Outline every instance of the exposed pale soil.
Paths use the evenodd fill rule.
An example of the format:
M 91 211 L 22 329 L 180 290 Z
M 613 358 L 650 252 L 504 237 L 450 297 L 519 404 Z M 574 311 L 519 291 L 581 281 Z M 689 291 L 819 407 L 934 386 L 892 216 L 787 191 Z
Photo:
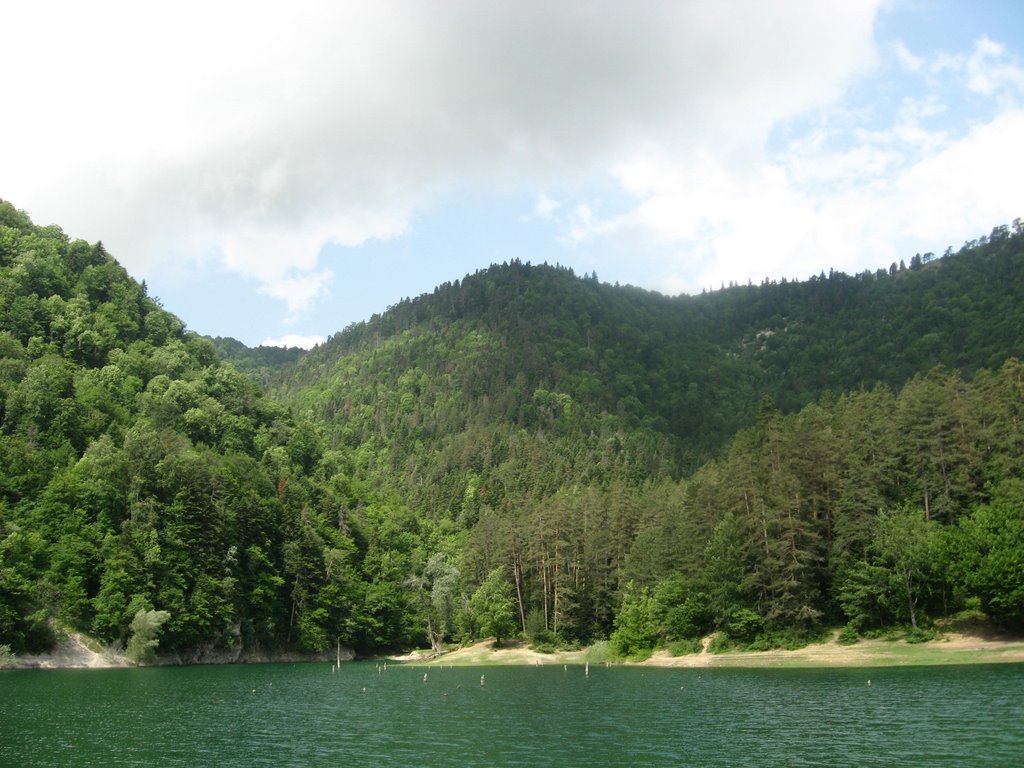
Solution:
M 62 638 L 54 649 L 47 653 L 18 655 L 6 663 L 0 660 L 0 667 L 15 668 L 58 669 L 136 667 L 119 649 L 94 650 L 98 645 L 79 633 L 65 630 Z M 172 654 L 159 655 L 155 665 L 176 665 L 282 662 L 289 663 L 313 662 L 332 663 L 339 654 L 335 650 L 318 654 L 304 653 L 263 652 L 257 649 L 242 653 L 240 648 L 223 650 L 199 650 L 188 655 Z M 351 661 L 354 657 L 353 650 L 342 647 L 340 654 L 341 661 Z
M 774 666 L 841 667 L 1011 662 L 1024 663 L 1024 640 L 1009 640 L 947 632 L 941 639 L 925 643 L 911 644 L 904 641 L 863 640 L 853 645 L 840 645 L 834 637 L 827 642 L 809 645 L 801 649 L 752 652 L 733 652 L 714 654 L 707 651 L 710 638 L 705 638 L 702 653 L 673 657 L 666 651 L 659 651 L 643 662 L 625 662 L 630 665 L 654 667 L 770 667 Z M 537 652 L 520 643 L 507 643 L 502 647 L 494 649 L 492 641 L 488 640 L 432 658 L 428 650 L 392 658 L 406 663 L 468 665 L 492 664 L 515 665 L 559 664 L 584 664 L 589 660 L 585 650 L 545 654 Z
M 90 648 L 85 637 L 78 633 L 68 632 L 53 650 L 45 654 L 18 655 L 11 666 L 18 668 L 37 668 L 46 669 L 69 668 L 103 668 L 132 666 L 121 653 L 112 651 L 99 652 Z
M 661 650 L 643 662 L 625 662 L 626 665 L 654 667 L 856 667 L 1011 662 L 1024 664 L 1024 640 L 949 632 L 937 640 L 912 645 L 904 641 L 863 640 L 853 645 L 840 645 L 834 637 L 827 642 L 809 645 L 801 649 L 754 652 L 733 652 L 714 654 L 707 651 L 710 638 L 705 638 L 703 652 L 674 657 Z M 438 665 L 528 665 L 606 663 L 595 661 L 587 650 L 540 653 L 519 642 L 511 641 L 496 649 L 491 639 L 433 657 L 425 650 L 388 658 L 403 663 Z M 82 635 L 70 631 L 51 653 L 18 656 L 10 666 L 18 668 L 104 668 L 133 666 L 118 652 L 93 650 Z M 333 660 L 334 655 L 287 657 L 251 655 L 241 659 L 236 655 L 223 661 L 318 661 Z M 163 659 L 161 663 L 189 663 L 195 660 Z M 349 651 L 343 654 L 344 661 L 353 658 Z M 217 659 L 207 658 L 206 663 L 217 663 Z

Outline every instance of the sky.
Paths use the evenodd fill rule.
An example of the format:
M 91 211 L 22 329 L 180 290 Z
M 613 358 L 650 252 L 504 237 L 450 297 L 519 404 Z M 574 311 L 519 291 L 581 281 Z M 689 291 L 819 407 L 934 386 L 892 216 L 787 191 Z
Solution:
M 0 68 L 5 74 L 0 120 L 0 195 L 40 224 L 58 224 L 72 238 L 98 241 L 193 331 L 259 344 L 307 347 L 402 300 L 505 260 L 560 264 L 610 283 L 630 284 L 672 295 L 767 279 L 805 279 L 822 271 L 871 271 L 928 251 L 940 254 L 1024 215 L 1024 3 L 1017 0 L 671 0 L 439 0 L 180 2 L 36 0 L 5 4 Z

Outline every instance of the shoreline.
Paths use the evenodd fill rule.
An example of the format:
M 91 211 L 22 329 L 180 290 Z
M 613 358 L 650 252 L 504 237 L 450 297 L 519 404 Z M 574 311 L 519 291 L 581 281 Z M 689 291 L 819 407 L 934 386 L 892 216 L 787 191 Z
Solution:
M 909 643 L 904 640 L 862 640 L 852 645 L 839 645 L 835 633 L 830 640 L 794 650 L 736 651 L 717 654 L 707 652 L 707 638 L 702 652 L 674 657 L 665 650 L 659 650 L 643 661 L 611 660 L 591 649 L 542 653 L 531 649 L 522 641 L 511 641 L 496 649 L 491 639 L 433 657 L 428 650 L 377 657 L 381 660 L 416 666 L 488 666 L 505 665 L 534 666 L 551 664 L 600 665 L 658 668 L 724 668 L 871 667 L 998 663 L 1024 663 L 1024 638 L 995 638 L 981 634 L 947 633 L 936 639 L 921 643 Z M 72 632 L 50 653 L 16 656 L 0 669 L 107 669 L 136 667 L 120 653 L 95 650 L 85 636 Z M 155 666 L 235 663 L 325 663 L 334 659 L 334 654 L 257 653 L 187 661 L 178 656 L 160 658 Z M 357 658 L 349 651 L 343 655 L 346 662 Z
M 708 652 L 706 640 L 702 652 L 674 657 L 665 650 L 657 651 L 644 661 L 597 659 L 590 649 L 541 653 L 512 641 L 502 648 L 492 648 L 493 641 L 489 640 L 432 657 L 427 650 L 388 658 L 392 661 L 421 666 L 457 666 L 583 664 L 659 668 L 799 668 L 918 666 L 991 663 L 1024 663 L 1024 638 L 999 639 L 978 635 L 948 633 L 937 639 L 920 643 L 909 643 L 904 640 L 888 640 L 866 639 L 852 645 L 840 645 L 835 638 L 793 650 Z
M 210 652 L 195 652 L 190 656 L 175 654 L 158 656 L 154 663 L 139 665 L 128 660 L 123 651 L 108 649 L 97 650 L 98 644 L 83 634 L 72 631 L 65 631 L 65 635 L 50 652 L 15 655 L 6 662 L 0 661 L 0 671 L 7 669 L 101 669 L 223 665 L 229 664 L 290 663 L 333 663 L 337 657 L 337 651 L 318 653 L 262 651 L 221 650 Z M 352 649 L 342 648 L 340 656 L 343 662 L 353 660 L 355 655 Z

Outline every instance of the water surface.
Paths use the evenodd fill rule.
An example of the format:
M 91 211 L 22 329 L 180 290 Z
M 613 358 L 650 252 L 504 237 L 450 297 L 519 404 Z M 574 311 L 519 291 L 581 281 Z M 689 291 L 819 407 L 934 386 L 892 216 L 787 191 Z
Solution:
M 1024 766 L 1024 665 L 850 669 L 786 670 L 591 668 L 589 677 L 578 666 L 428 668 L 357 662 L 332 675 L 330 665 L 306 664 L 99 670 L 0 670 L 0 766 L 309 766 L 530 766 L 895 766 Z

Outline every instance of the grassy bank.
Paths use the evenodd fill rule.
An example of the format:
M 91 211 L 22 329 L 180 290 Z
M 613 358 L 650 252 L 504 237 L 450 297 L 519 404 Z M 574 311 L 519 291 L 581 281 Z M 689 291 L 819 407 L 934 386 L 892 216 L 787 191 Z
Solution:
M 712 653 L 704 652 L 672 657 L 667 651 L 661 651 L 642 661 L 614 660 L 603 642 L 582 650 L 539 654 L 522 643 L 507 643 L 497 648 L 489 641 L 453 650 L 435 658 L 425 651 L 394 658 L 400 662 L 427 665 L 462 665 L 613 664 L 654 667 L 869 667 L 1001 663 L 1024 663 L 1024 639 L 994 639 L 990 637 L 951 633 L 927 642 L 909 643 L 904 640 L 864 640 L 851 645 L 839 644 L 835 638 L 794 650 Z

